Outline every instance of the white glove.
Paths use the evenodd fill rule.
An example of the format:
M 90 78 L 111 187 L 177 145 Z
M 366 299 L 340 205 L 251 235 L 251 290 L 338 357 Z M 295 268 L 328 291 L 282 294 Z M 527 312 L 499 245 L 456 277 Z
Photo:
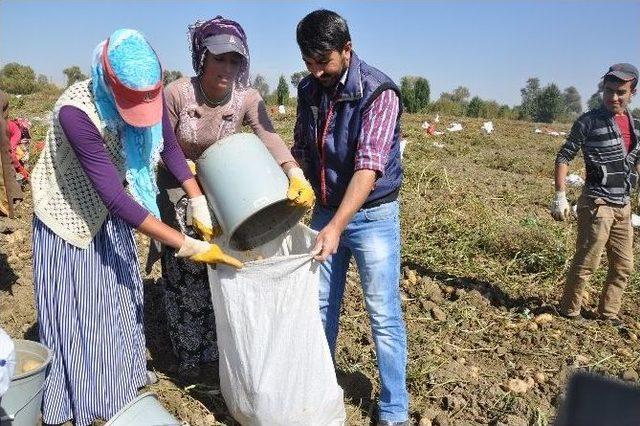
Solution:
M 202 235 L 205 240 L 210 241 L 215 237 L 221 234 L 221 229 L 217 221 L 214 226 L 211 213 L 206 199 L 204 195 L 200 195 L 189 200 L 188 206 L 191 214 L 192 222 L 192 226 Z
M 567 200 L 565 191 L 556 191 L 555 194 L 554 199 L 551 205 L 551 214 L 554 219 L 558 221 L 563 221 L 568 219 L 571 213 L 571 209 L 569 204 Z

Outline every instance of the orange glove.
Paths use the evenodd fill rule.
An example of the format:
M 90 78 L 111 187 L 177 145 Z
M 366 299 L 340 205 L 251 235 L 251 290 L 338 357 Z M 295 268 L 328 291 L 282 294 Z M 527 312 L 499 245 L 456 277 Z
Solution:
M 176 257 L 186 257 L 193 261 L 209 264 L 224 264 L 238 268 L 242 268 L 243 266 L 242 262 L 231 256 L 225 254 L 218 245 L 199 240 L 197 240 L 185 235 L 184 238 L 184 242 L 180 249 L 176 254 Z

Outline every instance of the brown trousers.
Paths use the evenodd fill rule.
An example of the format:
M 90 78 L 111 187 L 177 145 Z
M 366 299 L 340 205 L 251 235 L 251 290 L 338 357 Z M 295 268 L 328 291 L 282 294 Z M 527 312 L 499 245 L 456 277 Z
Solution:
M 586 285 L 593 273 L 599 266 L 603 250 L 605 247 L 608 259 L 608 273 L 600 298 L 598 312 L 604 317 L 615 318 L 619 312 L 622 295 L 633 267 L 633 229 L 631 223 L 631 208 L 630 204 L 623 206 L 612 204 L 600 199 L 592 199 L 582 196 L 578 202 L 578 233 L 576 245 L 576 252 L 567 276 L 560 307 L 563 314 L 572 316 L 580 314 L 583 293 Z

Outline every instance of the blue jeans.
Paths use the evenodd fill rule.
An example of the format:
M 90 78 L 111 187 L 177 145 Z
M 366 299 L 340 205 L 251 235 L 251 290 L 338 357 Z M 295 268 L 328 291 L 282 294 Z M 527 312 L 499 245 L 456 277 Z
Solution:
M 330 349 L 334 356 L 339 324 L 339 315 L 344 292 L 347 271 L 352 254 L 356 260 L 364 295 L 366 308 L 370 319 L 381 381 L 381 388 L 379 406 L 379 419 L 385 421 L 404 421 L 408 419 L 408 395 L 406 387 L 407 346 L 405 325 L 403 321 L 399 291 L 400 269 L 400 249 L 399 204 L 395 201 L 357 212 L 341 235 L 338 251 L 320 265 L 320 311 Z M 336 212 L 316 205 L 313 214 L 311 227 L 318 231 L 328 224 Z

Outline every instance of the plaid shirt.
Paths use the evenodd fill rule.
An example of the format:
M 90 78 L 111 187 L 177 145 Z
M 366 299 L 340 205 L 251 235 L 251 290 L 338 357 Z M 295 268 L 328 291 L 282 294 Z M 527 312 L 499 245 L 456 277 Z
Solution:
M 556 159 L 556 164 L 563 163 L 567 164 L 574 158 L 578 151 L 582 148 L 587 176 L 583 193 L 590 198 L 601 198 L 609 202 L 620 205 L 629 204 L 631 191 L 635 186 L 637 178 L 636 166 L 639 159 L 639 149 L 638 140 L 640 136 L 640 121 L 630 118 L 631 138 L 631 150 L 627 152 L 620 130 L 611 113 L 602 107 L 585 113 L 576 120 L 566 141 L 558 153 Z
M 363 114 L 360 134 L 356 153 L 354 170 L 368 169 L 376 171 L 378 176 L 382 176 L 386 165 L 393 140 L 394 131 L 399 110 L 399 98 L 393 90 L 385 90 L 374 100 L 369 108 Z M 323 129 L 328 111 L 335 95 L 341 91 L 344 86 L 347 76 L 345 71 L 337 86 L 333 96 L 323 90 L 318 113 L 319 121 L 318 129 Z M 301 143 L 305 139 L 295 134 L 292 154 L 296 159 L 306 159 L 305 148 Z M 301 130 L 296 128 L 294 134 Z M 320 141 L 321 134 L 318 138 Z

